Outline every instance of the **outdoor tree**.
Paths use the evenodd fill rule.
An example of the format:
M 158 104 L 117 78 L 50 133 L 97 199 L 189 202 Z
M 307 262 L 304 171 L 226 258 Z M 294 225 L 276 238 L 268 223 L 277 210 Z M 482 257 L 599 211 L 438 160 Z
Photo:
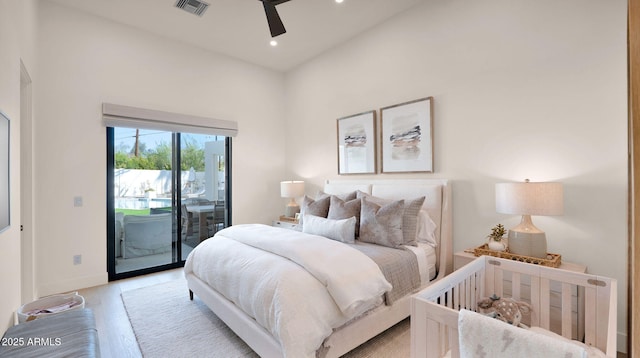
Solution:
M 172 166 L 172 150 L 171 145 L 165 142 L 161 142 L 153 149 L 147 149 L 146 143 L 139 143 L 139 153 L 136 157 L 134 153 L 128 146 L 122 145 L 117 148 L 115 154 L 115 168 L 120 169 L 135 169 L 158 170 L 170 170 Z M 204 150 L 200 148 L 195 140 L 187 140 L 181 151 L 182 156 L 181 161 L 181 170 L 189 170 L 192 166 L 195 171 L 205 171 L 204 154 Z
M 161 143 L 157 145 L 155 151 L 151 150 L 145 153 L 149 161 L 153 168 L 149 168 L 147 169 L 170 170 L 172 166 L 171 152 L 172 154 L 171 146 L 165 142 L 161 142 Z
M 205 156 L 204 150 L 200 148 L 195 140 L 189 140 L 187 139 L 185 144 L 181 151 L 181 170 L 188 170 L 193 167 L 195 171 L 200 171 L 200 172 L 205 170 L 205 164 L 204 160 Z

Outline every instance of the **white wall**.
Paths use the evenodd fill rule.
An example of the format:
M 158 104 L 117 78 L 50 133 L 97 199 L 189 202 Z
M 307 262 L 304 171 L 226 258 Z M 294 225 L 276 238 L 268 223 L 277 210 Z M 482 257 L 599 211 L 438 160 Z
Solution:
M 26 68 L 31 71 L 35 62 L 35 33 L 36 1 L 22 1 L 0 0 L 0 62 L 0 110 L 10 118 L 10 205 L 11 225 L 9 229 L 0 233 L 0 286 L 2 290 L 0 297 L 0 330 L 12 324 L 14 311 L 18 308 L 21 302 L 20 229 L 20 88 L 20 60 L 24 62 Z M 0 139 L 0 145 L 6 145 L 5 139 Z
M 454 184 L 454 250 L 479 246 L 495 224 L 501 222 L 507 227 L 515 226 L 520 218 L 495 213 L 494 183 L 523 180 L 564 182 L 566 211 L 562 217 L 534 217 L 533 222 L 547 233 L 549 252 L 561 253 L 563 260 L 588 265 L 588 272 L 618 278 L 618 329 L 623 335 L 626 330 L 627 188 L 626 1 L 572 0 L 567 1 L 489 0 L 476 1 L 452 0 L 434 0 L 419 6 L 288 73 L 286 78 L 287 118 L 287 166 L 292 176 L 304 178 L 308 182 L 307 193 L 313 195 L 325 179 L 337 177 L 336 118 L 428 96 L 434 96 L 435 154 L 435 174 L 378 174 L 382 178 L 438 177 L 452 179 Z M 625 349 L 622 335 L 618 347 Z
M 284 78 L 281 74 L 222 56 L 216 55 L 119 24 L 48 2 L 41 2 L 39 42 L 40 78 L 35 129 L 36 225 L 38 294 L 42 295 L 105 283 L 107 279 L 106 268 L 106 132 L 101 120 L 101 103 L 106 102 L 145 108 L 237 121 L 240 133 L 233 141 L 233 223 L 258 222 L 269 223 L 281 210 L 278 186 L 284 167 Z M 73 206 L 73 196 L 83 196 L 84 206 L 79 208 Z M 77 253 L 83 256 L 82 264 L 74 267 L 72 259 Z

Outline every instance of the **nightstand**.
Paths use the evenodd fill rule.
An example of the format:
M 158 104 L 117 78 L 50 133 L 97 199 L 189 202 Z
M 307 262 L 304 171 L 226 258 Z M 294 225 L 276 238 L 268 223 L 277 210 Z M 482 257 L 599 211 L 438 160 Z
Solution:
M 456 252 L 454 255 L 454 270 L 456 270 L 477 258 L 473 253 L 473 249 L 468 249 L 468 250 Z M 561 265 L 557 269 L 561 269 L 575 272 L 586 273 L 587 269 L 587 266 L 579 264 L 561 261 Z
M 298 222 L 296 221 L 282 220 L 275 220 L 272 222 L 272 226 L 277 227 L 294 230 L 300 230 L 298 226 Z
M 581 327 L 576 333 L 576 322 L 584 322 L 584 316 L 585 298 L 584 289 L 580 289 L 574 288 L 571 299 L 572 305 L 576 308 L 573 308 L 573 314 L 574 326 L 572 330 L 574 336 L 573 339 L 581 340 L 584 336 L 584 331 Z M 559 334 L 561 330 L 559 316 L 561 301 L 561 288 L 558 282 L 551 281 L 551 319 L 550 326 L 551 330 Z M 454 253 L 454 270 L 458 269 L 477 258 L 473 253 L 473 249 L 466 250 Z M 582 273 L 586 273 L 588 266 L 569 262 L 562 261 L 558 269 Z M 529 282 L 521 282 L 522 301 L 529 302 L 528 291 L 530 293 Z M 511 276 L 504 276 L 504 284 L 505 294 L 508 298 L 511 292 Z M 529 325 L 524 319 L 523 323 Z M 579 328 L 583 325 L 577 325 Z

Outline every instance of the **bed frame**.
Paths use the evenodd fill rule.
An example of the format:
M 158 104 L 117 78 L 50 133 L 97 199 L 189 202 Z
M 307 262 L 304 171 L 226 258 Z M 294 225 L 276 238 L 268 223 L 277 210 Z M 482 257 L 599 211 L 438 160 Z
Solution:
M 476 312 L 479 299 L 495 294 L 501 297 L 511 297 L 517 300 L 528 300 L 532 306 L 531 320 L 530 325 L 552 330 L 551 320 L 558 317 L 561 321 L 558 333 L 570 340 L 575 332 L 576 322 L 572 322 L 572 292 L 578 289 L 584 293 L 584 319 L 577 322 L 579 332 L 584 332 L 584 343 L 597 348 L 610 357 L 616 357 L 617 281 L 614 279 L 487 256 L 481 256 L 412 297 L 411 310 L 411 358 L 459 357 L 458 312 L 462 308 Z M 553 300 L 560 302 L 560 313 L 552 313 Z M 553 292 L 553 286 L 560 287 L 560 294 Z
M 372 180 L 366 181 L 344 180 L 326 181 L 324 191 L 329 194 L 339 194 L 359 190 L 375 196 L 392 199 L 412 199 L 424 195 L 428 197 L 424 205 L 437 226 L 436 235 L 440 242 L 437 250 L 438 260 L 437 276 L 430 283 L 441 279 L 452 271 L 453 264 L 452 225 L 452 193 L 450 181 L 443 179 L 416 179 L 414 180 Z M 282 357 L 283 355 L 280 345 L 269 332 L 231 302 L 193 274 L 188 274 L 186 277 L 192 300 L 194 293 L 245 342 L 258 354 L 263 358 Z M 410 307 L 411 299 L 408 295 L 389 306 L 380 307 L 370 313 L 337 330 L 325 340 L 321 352 L 322 357 L 339 357 L 391 327 L 409 316 L 411 311 Z

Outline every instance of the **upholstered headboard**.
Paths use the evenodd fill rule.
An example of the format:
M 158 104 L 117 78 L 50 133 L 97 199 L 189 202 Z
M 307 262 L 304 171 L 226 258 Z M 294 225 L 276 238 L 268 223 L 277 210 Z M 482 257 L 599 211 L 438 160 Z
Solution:
M 402 199 L 409 200 L 424 196 L 426 197 L 423 207 L 437 226 L 435 234 L 440 243 L 437 248 L 439 260 L 438 273 L 436 279 L 440 279 L 453 270 L 452 217 L 452 198 L 451 181 L 444 179 L 398 179 L 384 180 L 327 180 L 323 191 L 328 194 L 344 194 L 358 190 L 381 198 L 398 200 Z

